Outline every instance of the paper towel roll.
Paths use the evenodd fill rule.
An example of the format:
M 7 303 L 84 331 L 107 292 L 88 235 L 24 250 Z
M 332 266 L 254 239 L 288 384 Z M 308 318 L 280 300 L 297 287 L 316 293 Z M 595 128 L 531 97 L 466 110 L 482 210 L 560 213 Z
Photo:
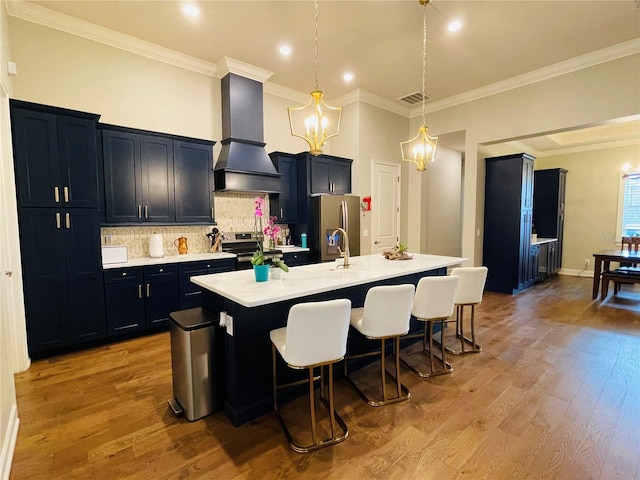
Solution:
M 150 257 L 157 258 L 164 256 L 163 239 L 162 234 L 153 234 L 149 236 L 149 253 Z

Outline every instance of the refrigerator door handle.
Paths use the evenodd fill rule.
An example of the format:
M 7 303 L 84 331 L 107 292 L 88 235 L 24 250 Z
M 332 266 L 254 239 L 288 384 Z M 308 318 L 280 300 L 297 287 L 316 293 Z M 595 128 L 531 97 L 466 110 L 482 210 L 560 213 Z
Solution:
M 348 230 L 349 222 L 349 218 L 348 205 L 346 200 L 342 201 L 343 222 L 343 226 L 342 228 L 349 234 Z

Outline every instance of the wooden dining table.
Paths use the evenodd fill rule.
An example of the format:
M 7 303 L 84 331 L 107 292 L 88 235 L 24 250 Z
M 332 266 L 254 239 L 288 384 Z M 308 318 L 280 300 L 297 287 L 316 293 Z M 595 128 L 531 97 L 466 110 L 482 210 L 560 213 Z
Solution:
M 593 289 L 592 294 L 593 299 L 597 299 L 600 288 L 602 272 L 608 271 L 610 267 L 610 262 L 631 263 L 640 263 L 640 252 L 617 249 L 610 249 L 606 250 L 602 250 L 593 254 L 595 259 L 594 264 Z

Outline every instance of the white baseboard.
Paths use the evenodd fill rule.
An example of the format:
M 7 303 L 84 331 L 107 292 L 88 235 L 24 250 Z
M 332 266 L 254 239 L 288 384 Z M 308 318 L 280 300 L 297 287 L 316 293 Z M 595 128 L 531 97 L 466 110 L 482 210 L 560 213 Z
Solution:
M 0 480 L 8 480 L 9 478 L 18 431 L 20 421 L 17 415 L 17 408 L 15 404 L 12 406 L 7 425 L 7 429 L 2 438 L 4 438 L 0 452 Z
M 594 274 L 594 272 L 590 270 L 563 269 L 565 268 L 559 270 L 558 274 L 563 275 L 580 277 L 589 278 L 593 278 Z

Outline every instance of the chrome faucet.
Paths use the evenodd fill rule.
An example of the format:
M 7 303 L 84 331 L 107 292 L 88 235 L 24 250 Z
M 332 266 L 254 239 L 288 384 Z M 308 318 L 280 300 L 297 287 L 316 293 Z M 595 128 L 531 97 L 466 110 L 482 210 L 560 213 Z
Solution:
M 336 228 L 331 235 L 330 245 L 334 245 L 334 240 L 336 233 L 341 232 L 343 235 L 345 240 L 344 245 L 344 251 L 341 250 L 339 246 L 337 246 L 338 250 L 340 254 L 340 257 L 344 259 L 343 264 L 343 268 L 349 268 L 350 263 L 349 262 L 349 240 L 347 232 L 341 228 Z

